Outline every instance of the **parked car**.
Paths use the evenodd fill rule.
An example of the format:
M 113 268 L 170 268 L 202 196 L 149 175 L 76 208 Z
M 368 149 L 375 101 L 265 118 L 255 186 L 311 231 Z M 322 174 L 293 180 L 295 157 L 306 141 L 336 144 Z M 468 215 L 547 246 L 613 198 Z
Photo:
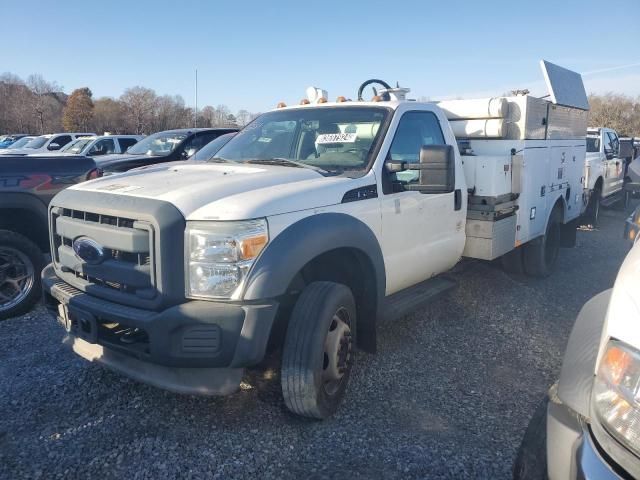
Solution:
M 6 135 L 0 136 L 0 149 L 5 149 L 9 147 L 14 144 L 14 143 L 20 139 L 25 137 L 29 135 L 26 134 L 13 134 L 9 135 Z
M 211 141 L 227 133 L 236 132 L 238 128 L 200 128 L 198 129 L 179 129 L 160 132 L 148 136 L 130 148 L 123 154 L 102 156 L 98 161 L 99 167 L 107 174 L 121 172 L 142 166 L 187 159 Z
M 36 138 L 36 136 L 25 136 L 13 143 L 9 146 L 4 149 L 0 150 L 0 154 L 10 154 L 17 150 L 21 149 L 32 140 Z
M 10 149 L 1 150 L 0 154 L 25 155 L 36 153 L 44 153 L 44 154 L 59 150 L 66 145 L 77 138 L 89 136 L 95 136 L 95 133 L 61 133 L 57 134 L 53 134 L 43 135 L 36 137 L 19 149 Z
M 180 165 L 188 164 L 194 162 L 213 161 L 216 154 L 236 133 L 227 133 L 213 140 L 185 161 L 164 162 L 166 163 L 148 165 L 128 170 L 128 172 L 165 170 Z
M 134 145 L 145 136 L 140 135 L 107 135 L 103 136 L 95 136 L 81 137 L 68 144 L 57 152 L 53 152 L 46 154 L 52 156 L 84 155 L 89 156 L 100 156 L 124 153 L 130 146 Z M 37 153 L 28 155 L 41 155 Z
M 640 220 L 640 208 L 632 217 L 633 225 L 627 225 L 626 236 L 635 243 L 619 271 L 613 288 L 597 295 L 585 304 L 578 316 L 568 342 L 559 379 L 535 412 L 525 433 L 514 467 L 514 479 L 596 479 L 600 480 L 634 478 L 640 478 L 640 302 L 640 242 L 636 241 Z
M 232 132 L 220 136 L 207 144 L 193 155 L 189 157 L 189 161 L 206 161 L 211 159 L 215 157 L 219 150 L 231 140 L 238 132 Z
M 46 262 L 45 257 L 49 250 L 47 210 L 50 201 L 53 196 L 70 185 L 96 177 L 100 174 L 92 158 L 81 156 L 74 156 L 63 162 L 56 162 L 46 156 L 36 157 L 14 156 L 9 155 L 2 158 L 0 165 L 0 320 L 27 312 L 41 297 L 41 284 L 40 273 Z
M 616 204 L 624 208 L 628 205 L 630 194 L 624 187 L 626 163 L 625 159 L 621 157 L 620 142 L 616 131 L 609 128 L 589 128 L 586 137 L 586 160 L 584 170 L 584 188 L 588 196 L 588 204 L 584 214 L 586 223 L 597 225 L 601 206 L 609 206 Z

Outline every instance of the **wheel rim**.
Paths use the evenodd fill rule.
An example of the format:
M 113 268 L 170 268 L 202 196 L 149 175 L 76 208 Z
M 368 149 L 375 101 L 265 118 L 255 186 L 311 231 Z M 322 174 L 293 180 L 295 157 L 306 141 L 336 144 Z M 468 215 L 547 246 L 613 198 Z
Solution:
M 551 267 L 553 265 L 557 258 L 559 250 L 559 246 L 560 230 L 559 226 L 555 221 L 549 226 L 549 230 L 546 235 L 545 256 L 545 260 L 547 267 Z
M 11 309 L 20 303 L 28 296 L 32 289 L 34 284 L 34 266 L 28 257 L 22 252 L 11 247 L 4 246 L 0 246 L 0 311 Z
M 323 358 L 322 380 L 323 386 L 327 394 L 332 395 L 336 393 L 340 388 L 352 363 L 352 337 L 350 325 L 351 321 L 348 311 L 344 308 L 340 308 L 334 314 L 325 339 Z

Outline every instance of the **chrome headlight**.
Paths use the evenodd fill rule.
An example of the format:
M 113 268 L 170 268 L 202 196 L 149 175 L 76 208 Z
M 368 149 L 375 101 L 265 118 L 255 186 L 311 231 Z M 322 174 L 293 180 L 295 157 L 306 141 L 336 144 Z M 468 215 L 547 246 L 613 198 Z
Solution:
M 637 455 L 640 454 L 640 352 L 633 348 L 621 342 L 612 340 L 608 344 L 599 366 L 595 381 L 593 398 L 595 412 L 598 419 L 607 432 Z
M 186 295 L 190 298 L 231 298 L 242 283 L 255 260 L 268 242 L 268 227 L 265 219 L 244 221 L 208 221 L 188 222 L 185 233 Z

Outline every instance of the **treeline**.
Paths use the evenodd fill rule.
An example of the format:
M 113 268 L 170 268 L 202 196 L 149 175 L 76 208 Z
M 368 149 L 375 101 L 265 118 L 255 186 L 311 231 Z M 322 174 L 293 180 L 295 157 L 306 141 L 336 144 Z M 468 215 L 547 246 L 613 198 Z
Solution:
M 193 127 L 196 123 L 193 108 L 186 106 L 183 98 L 179 95 L 157 95 L 154 90 L 139 86 L 126 89 L 119 98 L 103 97 L 94 99 L 90 88 L 79 88 L 67 95 L 57 83 L 47 81 L 40 75 L 31 75 L 25 80 L 10 73 L 0 74 L 0 133 L 26 133 L 39 134 L 63 131 L 90 131 L 98 133 L 108 132 L 122 134 L 147 134 L 167 129 Z M 215 107 L 207 105 L 198 111 L 197 127 L 243 126 L 258 115 L 244 109 L 233 114 L 227 106 L 221 104 Z
M 620 136 L 636 137 L 640 137 L 640 97 L 631 97 L 626 95 L 613 93 L 608 93 L 604 95 L 589 95 L 590 108 L 589 117 L 589 126 L 596 127 L 607 127 L 616 130 Z

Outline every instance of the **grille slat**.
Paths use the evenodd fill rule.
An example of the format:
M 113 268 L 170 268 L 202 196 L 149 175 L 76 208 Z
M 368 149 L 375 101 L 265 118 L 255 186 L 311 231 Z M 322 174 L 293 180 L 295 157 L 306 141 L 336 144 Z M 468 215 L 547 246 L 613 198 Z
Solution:
M 151 292 L 155 291 L 151 274 L 151 232 L 134 228 L 135 219 L 66 208 L 62 208 L 52 212 L 52 223 L 54 250 L 54 261 L 62 270 L 70 273 L 78 288 L 97 286 L 94 292 L 98 297 L 101 289 L 148 299 Z M 92 238 L 100 243 L 101 238 L 109 246 L 119 245 L 118 248 L 104 248 L 105 260 L 99 265 L 89 265 L 78 258 L 72 250 L 74 240 L 82 236 Z M 60 217 L 68 218 L 59 225 L 57 219 Z M 133 246 L 136 251 L 127 251 Z M 59 233 L 56 227 L 62 228 Z

